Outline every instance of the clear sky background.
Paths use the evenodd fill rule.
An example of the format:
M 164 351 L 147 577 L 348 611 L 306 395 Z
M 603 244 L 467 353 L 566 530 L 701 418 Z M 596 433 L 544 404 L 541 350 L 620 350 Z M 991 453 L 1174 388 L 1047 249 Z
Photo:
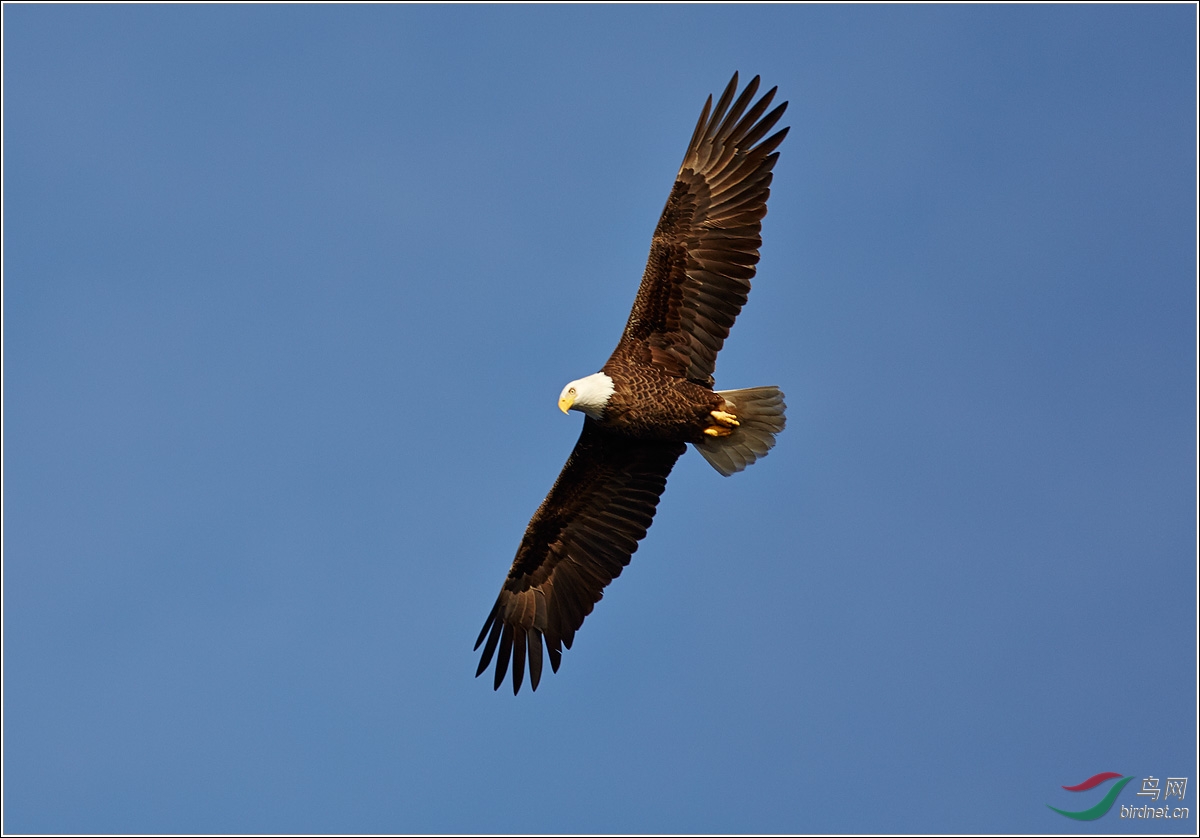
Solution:
M 4 6 L 4 829 L 9 832 L 859 832 L 1196 831 L 1196 9 L 1189 6 L 472 7 Z M 756 286 L 717 366 L 718 387 L 778 384 L 788 393 L 789 425 L 769 458 L 726 480 L 691 451 L 676 466 L 649 536 L 536 693 L 493 692 L 471 648 L 528 522 L 574 445 L 582 420 L 554 406 L 564 382 L 597 370 L 615 345 L 638 286 L 652 231 L 702 104 L 736 70 L 780 88 L 791 130 L 776 168 Z M 1188 777 L 1189 822 L 1071 821 L 1046 808 L 1087 809 L 1103 794 L 1061 790 L 1105 770 L 1137 777 L 1119 801 L 1132 806 L 1143 777 Z

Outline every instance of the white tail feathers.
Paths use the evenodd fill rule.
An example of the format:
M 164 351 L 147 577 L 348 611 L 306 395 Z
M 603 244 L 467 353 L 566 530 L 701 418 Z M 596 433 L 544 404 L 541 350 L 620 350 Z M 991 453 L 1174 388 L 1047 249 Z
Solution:
M 775 435 L 783 430 L 786 421 L 784 395 L 777 387 L 770 386 L 717 392 L 727 403 L 726 411 L 735 415 L 740 423 L 729 436 L 708 438 L 694 446 L 716 470 L 725 476 L 741 471 L 767 453 L 775 445 Z

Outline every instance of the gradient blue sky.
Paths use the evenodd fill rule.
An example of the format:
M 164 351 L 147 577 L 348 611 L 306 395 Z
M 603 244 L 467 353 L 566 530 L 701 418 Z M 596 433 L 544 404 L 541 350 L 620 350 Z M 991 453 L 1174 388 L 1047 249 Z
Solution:
M 1136 776 L 1124 804 L 1146 776 L 1190 778 L 1184 834 L 1196 831 L 1196 11 L 1193 6 L 443 7 L 4 6 L 4 827 L 6 832 L 957 832 L 1171 832 L 1175 822 L 1071 821 L 1046 808 L 1084 809 L 1102 795 L 1061 790 L 1103 770 Z M 471 649 L 528 521 L 574 444 L 581 420 L 554 407 L 561 386 L 604 362 L 631 306 L 655 222 L 701 105 L 737 71 L 761 76 L 791 102 L 755 289 L 716 368 L 719 387 L 779 384 L 788 394 L 789 426 L 769 458 L 725 480 L 692 451 L 676 467 L 650 535 L 537 693 L 493 692 Z

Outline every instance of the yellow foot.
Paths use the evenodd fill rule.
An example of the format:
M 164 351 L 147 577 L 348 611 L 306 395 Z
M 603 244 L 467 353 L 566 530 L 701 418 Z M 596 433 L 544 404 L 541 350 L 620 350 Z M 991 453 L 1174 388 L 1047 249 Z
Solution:
M 710 414 L 716 422 L 731 428 L 740 426 L 740 424 L 735 415 L 719 410 L 713 410 Z
M 732 428 L 722 425 L 712 425 L 704 430 L 704 434 L 713 437 L 727 437 L 733 433 Z

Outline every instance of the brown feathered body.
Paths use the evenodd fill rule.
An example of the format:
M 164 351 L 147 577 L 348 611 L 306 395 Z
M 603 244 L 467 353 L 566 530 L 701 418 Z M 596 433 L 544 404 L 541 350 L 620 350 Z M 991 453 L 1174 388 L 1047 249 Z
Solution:
M 723 409 L 726 401 L 709 387 L 667 375 L 651 365 L 632 363 L 623 358 L 613 358 L 601 370 L 614 380 L 614 391 L 599 422 L 606 430 L 632 439 L 676 442 L 701 443 L 705 441 L 704 429 L 713 424 L 710 411 Z
M 786 108 L 786 102 L 767 113 L 775 88 L 753 103 L 759 80 L 754 78 L 737 98 L 736 73 L 716 105 L 706 102 L 652 240 L 648 262 L 631 314 L 618 345 L 601 372 L 568 385 L 559 404 L 586 412 L 581 436 L 552 489 L 530 521 L 511 568 L 475 645 L 484 645 L 477 676 L 496 658 L 495 687 L 501 685 L 511 662 L 514 693 L 520 690 L 527 661 L 534 690 L 541 677 L 543 645 L 556 672 L 566 647 L 607 586 L 629 562 L 650 525 L 670 471 L 690 442 L 724 476 L 741 470 L 767 452 L 784 426 L 784 396 L 775 386 L 714 392 L 715 359 L 748 296 L 759 257 L 760 235 L 774 164 L 787 128 L 767 136 Z M 704 433 L 714 425 L 713 411 L 722 411 L 738 420 L 718 435 Z

